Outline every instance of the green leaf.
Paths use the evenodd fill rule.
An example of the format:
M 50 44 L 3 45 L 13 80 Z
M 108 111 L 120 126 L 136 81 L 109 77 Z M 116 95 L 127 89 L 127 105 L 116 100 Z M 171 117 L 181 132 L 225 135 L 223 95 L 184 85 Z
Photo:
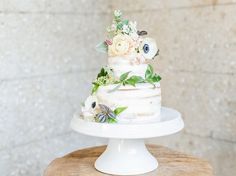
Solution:
M 119 115 L 121 113 L 128 108 L 126 107 L 119 107 L 114 110 L 115 115 Z
M 113 118 L 108 118 L 107 121 L 109 123 L 117 123 L 117 120 Z
M 97 77 L 98 78 L 103 76 L 107 76 L 108 73 L 103 67 L 98 74 Z
M 149 64 L 145 73 L 145 79 L 148 79 L 152 77 L 153 75 L 153 67 Z
M 94 82 L 92 83 L 93 85 L 92 90 L 92 94 L 93 94 L 98 90 L 99 86 L 100 85 Z
M 132 76 L 124 82 L 126 83 L 124 84 L 128 84 L 134 86 L 138 83 L 143 83 L 144 81 L 144 79 L 140 76 Z
M 127 79 L 128 76 L 130 72 L 131 71 L 127 72 L 121 75 L 120 78 L 121 83 L 122 82 Z
M 114 91 L 118 90 L 121 86 L 121 84 L 118 84 L 118 85 L 114 87 L 114 88 L 108 91 L 108 93 L 114 92 Z
M 108 51 L 108 47 L 106 43 L 104 42 L 102 42 L 97 45 L 95 46 L 97 47 L 95 47 L 98 52 L 107 53 Z
M 125 81 L 124 81 L 123 85 L 130 85 L 135 86 L 136 82 L 133 80 L 127 80 Z
M 124 24 L 127 25 L 128 25 L 129 21 L 129 20 L 126 19 L 122 21 L 123 26 Z
M 123 24 L 124 23 L 120 22 L 117 24 L 117 29 L 120 30 L 122 30 Z
M 153 82 L 158 82 L 162 79 L 161 78 L 159 75 L 155 74 L 152 79 Z

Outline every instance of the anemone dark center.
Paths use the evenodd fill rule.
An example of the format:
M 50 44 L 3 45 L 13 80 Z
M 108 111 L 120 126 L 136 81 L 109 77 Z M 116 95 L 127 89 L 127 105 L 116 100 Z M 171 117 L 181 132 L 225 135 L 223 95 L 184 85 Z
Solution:
M 144 53 L 148 53 L 150 49 L 148 44 L 144 44 L 143 49 Z
M 93 108 L 97 107 L 96 106 L 96 102 L 93 102 L 91 106 Z

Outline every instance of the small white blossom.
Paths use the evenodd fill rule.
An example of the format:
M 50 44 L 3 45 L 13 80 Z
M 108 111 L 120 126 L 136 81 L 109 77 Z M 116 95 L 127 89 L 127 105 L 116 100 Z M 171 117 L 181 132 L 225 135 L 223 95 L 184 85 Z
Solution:
M 129 21 L 129 26 L 132 32 L 137 32 L 137 27 L 136 29 L 137 25 L 136 21 L 132 22 L 133 21 Z
M 122 14 L 123 13 L 119 10 L 115 10 L 114 13 L 115 18 L 116 17 L 120 17 Z
M 123 25 L 122 30 L 122 32 L 129 34 L 130 30 L 129 26 L 127 25 Z

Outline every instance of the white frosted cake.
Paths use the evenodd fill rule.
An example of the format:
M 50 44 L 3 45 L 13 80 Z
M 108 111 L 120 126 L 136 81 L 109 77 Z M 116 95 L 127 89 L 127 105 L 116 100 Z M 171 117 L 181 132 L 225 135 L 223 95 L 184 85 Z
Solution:
M 158 74 L 154 73 L 152 66 L 146 62 L 157 56 L 159 52 L 155 40 L 146 36 L 148 32 L 144 31 L 138 31 L 136 28 L 136 23 L 122 18 L 122 14 L 118 9 L 114 13 L 114 19 L 112 25 L 107 28 L 108 35 L 106 40 L 97 45 L 97 50 L 106 53 L 108 57 L 108 65 L 102 68 L 96 79 L 94 80 L 91 95 L 86 99 L 82 108 L 81 119 L 102 123 L 121 123 L 128 122 L 126 123 L 144 122 L 154 120 L 158 120 L 160 117 L 161 101 L 161 93 L 160 82 L 161 78 Z

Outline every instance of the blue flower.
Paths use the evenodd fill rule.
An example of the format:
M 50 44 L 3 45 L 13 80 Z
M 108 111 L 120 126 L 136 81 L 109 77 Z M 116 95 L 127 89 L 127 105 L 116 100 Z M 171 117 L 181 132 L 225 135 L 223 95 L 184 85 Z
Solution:
M 101 111 L 100 113 L 96 114 L 96 118 L 95 116 L 96 121 L 101 122 L 101 123 L 108 122 L 110 120 L 114 120 L 116 117 L 115 113 L 107 106 L 102 104 L 99 104 L 99 107 Z

